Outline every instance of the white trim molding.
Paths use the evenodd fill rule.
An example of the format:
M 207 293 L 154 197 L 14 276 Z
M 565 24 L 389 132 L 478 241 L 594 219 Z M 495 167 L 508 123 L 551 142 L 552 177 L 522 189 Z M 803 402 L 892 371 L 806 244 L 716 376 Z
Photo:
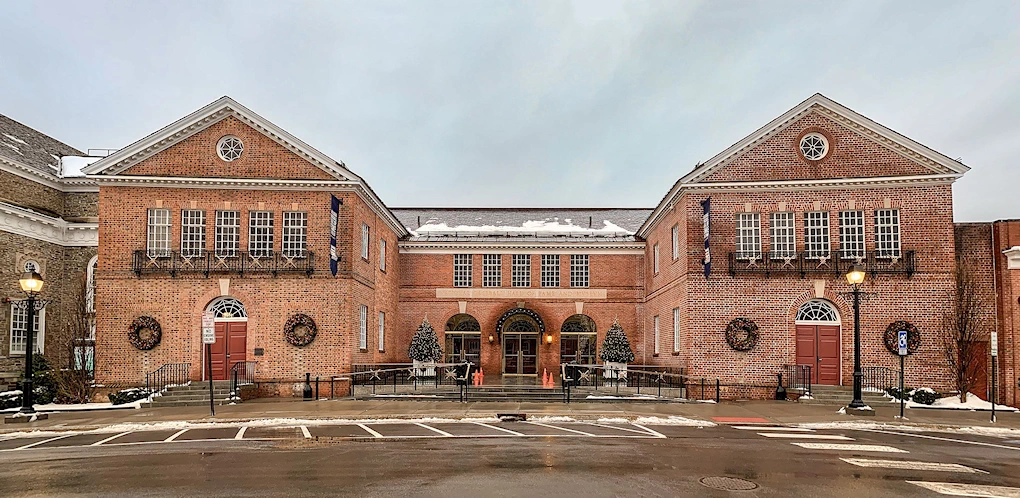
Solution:
M 0 203 L 0 231 L 11 233 L 63 246 L 78 247 L 97 247 L 99 242 L 98 235 L 98 223 L 74 223 L 37 213 L 33 211 L 6 203 Z
M 448 242 L 436 241 L 398 241 L 399 253 L 404 254 L 559 254 L 571 254 L 588 253 L 592 254 L 641 255 L 645 253 L 645 242 L 579 242 L 548 240 L 537 240 L 525 242 L 479 242 L 452 241 Z
M 1007 268 L 1011 270 L 1020 270 L 1020 246 L 1014 246 L 1010 248 L 1003 251 L 1003 253 L 1007 258 Z

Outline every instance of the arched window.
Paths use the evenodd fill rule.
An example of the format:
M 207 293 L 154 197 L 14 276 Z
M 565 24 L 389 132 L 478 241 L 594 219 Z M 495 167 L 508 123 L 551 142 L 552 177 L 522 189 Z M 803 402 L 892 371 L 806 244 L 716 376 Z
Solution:
M 567 318 L 561 326 L 560 349 L 561 363 L 596 364 L 597 339 L 595 322 L 591 317 L 581 314 L 576 314 Z
M 452 316 L 446 323 L 446 331 L 476 332 L 480 332 L 480 326 L 478 321 L 474 317 L 469 314 L 461 313 Z
M 446 361 L 449 363 L 468 362 L 480 364 L 481 331 L 479 321 L 469 314 L 461 313 L 452 316 L 446 323 L 445 342 Z
M 96 279 L 96 274 L 98 263 L 98 255 L 92 257 L 87 266 L 86 275 L 86 285 L 85 290 L 86 296 L 86 311 L 89 313 L 95 313 L 95 301 Z
M 565 320 L 561 327 L 561 333 L 595 333 L 596 329 L 594 320 L 587 315 L 579 314 L 571 316 Z
M 821 300 L 813 300 L 802 305 L 797 314 L 796 322 L 811 322 L 815 323 L 820 322 L 824 323 L 839 324 L 840 320 L 839 314 L 832 304 L 827 301 Z
M 214 312 L 214 317 L 218 319 L 247 318 L 247 313 L 242 303 L 236 299 L 231 297 L 220 297 L 213 301 L 206 309 Z

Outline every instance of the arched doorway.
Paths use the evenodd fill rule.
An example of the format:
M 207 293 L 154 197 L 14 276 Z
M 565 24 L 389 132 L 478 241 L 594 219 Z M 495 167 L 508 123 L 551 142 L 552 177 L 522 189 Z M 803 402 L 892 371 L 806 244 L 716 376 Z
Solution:
M 231 369 L 235 364 L 246 361 L 247 312 L 242 303 L 233 297 L 224 296 L 215 299 L 207 306 L 206 310 L 213 313 L 215 325 L 216 342 L 210 346 L 210 355 L 212 375 L 213 380 L 228 380 Z
M 561 326 L 560 343 L 560 363 L 596 364 L 597 339 L 595 322 L 588 315 L 576 314 L 567 318 Z
M 515 308 L 505 313 L 497 322 L 497 328 L 503 348 L 503 360 L 502 371 L 504 375 L 537 375 L 537 368 L 539 335 L 544 332 L 544 325 L 538 314 L 531 310 L 520 308 Z
M 805 303 L 798 311 L 795 322 L 796 332 L 796 360 L 798 365 L 808 365 L 812 367 L 812 383 L 824 385 L 841 385 L 840 350 L 840 317 L 835 307 L 828 301 L 817 299 Z
M 481 336 L 480 324 L 472 315 L 463 313 L 453 315 L 447 322 L 445 329 L 445 354 L 447 363 L 470 362 L 476 365 L 480 364 Z

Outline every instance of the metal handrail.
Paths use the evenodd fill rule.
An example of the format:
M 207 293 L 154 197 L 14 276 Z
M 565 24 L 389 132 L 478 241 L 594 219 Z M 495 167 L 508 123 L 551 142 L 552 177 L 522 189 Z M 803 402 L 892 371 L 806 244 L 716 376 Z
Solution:
M 812 365 L 785 365 L 784 386 L 787 389 L 798 389 L 802 390 L 803 394 L 810 395 L 812 382 Z
M 887 388 L 899 386 L 900 380 L 900 370 L 887 367 L 872 366 L 870 367 L 862 367 L 863 378 L 862 379 L 862 388 L 867 389 L 873 389 L 885 392 Z
M 239 386 L 254 385 L 254 377 L 258 361 L 242 361 L 232 364 L 230 371 L 230 377 L 231 381 L 230 392 L 230 397 L 239 397 Z
M 167 363 L 154 371 L 146 374 L 146 390 L 149 394 L 162 392 L 168 388 L 178 385 L 186 385 L 190 380 L 190 363 Z

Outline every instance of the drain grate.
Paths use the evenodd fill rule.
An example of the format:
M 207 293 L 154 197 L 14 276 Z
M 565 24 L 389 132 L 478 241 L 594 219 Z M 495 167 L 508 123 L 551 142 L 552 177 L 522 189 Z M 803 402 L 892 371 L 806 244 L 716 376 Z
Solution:
M 757 489 L 758 485 L 752 481 L 736 478 L 721 476 L 710 476 L 699 479 L 699 483 L 707 487 L 719 490 L 730 491 L 747 491 Z

